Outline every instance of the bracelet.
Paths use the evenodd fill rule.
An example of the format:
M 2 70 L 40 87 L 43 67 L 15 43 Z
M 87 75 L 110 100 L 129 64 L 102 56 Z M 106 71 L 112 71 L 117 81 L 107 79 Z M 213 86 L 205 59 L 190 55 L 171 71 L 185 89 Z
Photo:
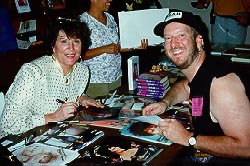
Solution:
M 168 111 L 170 107 L 168 104 L 164 112 Z
M 164 112 L 168 111 L 168 110 L 170 107 L 169 102 L 167 102 L 163 100 L 161 102 L 167 103 L 166 104 L 167 106 Z

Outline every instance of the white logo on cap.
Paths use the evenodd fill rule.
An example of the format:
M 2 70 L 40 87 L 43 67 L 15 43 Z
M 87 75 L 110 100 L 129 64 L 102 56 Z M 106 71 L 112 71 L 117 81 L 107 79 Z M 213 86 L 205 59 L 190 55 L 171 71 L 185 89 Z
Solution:
M 168 14 L 166 20 L 165 18 L 165 22 L 169 21 L 170 20 L 178 18 L 182 18 L 182 12 L 172 12 Z

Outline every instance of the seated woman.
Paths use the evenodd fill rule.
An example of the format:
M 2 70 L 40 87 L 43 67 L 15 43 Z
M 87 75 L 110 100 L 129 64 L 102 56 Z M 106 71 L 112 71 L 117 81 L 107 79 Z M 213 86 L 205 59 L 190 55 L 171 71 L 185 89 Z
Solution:
M 86 107 L 91 106 L 102 107 L 104 106 L 87 96 L 86 96 L 84 92 L 89 79 L 89 71 L 87 67 L 81 63 L 77 62 L 81 56 L 88 48 L 91 42 L 90 39 L 90 32 L 87 25 L 83 22 L 71 21 L 66 21 L 62 23 L 56 22 L 48 32 L 51 33 L 49 42 L 52 48 L 52 55 L 46 55 L 32 61 L 23 65 L 17 74 L 12 84 L 6 94 L 6 105 L 0 120 L 0 138 L 9 134 L 19 134 L 38 126 L 47 124 L 48 122 L 63 121 L 69 118 L 74 117 L 77 110 L 77 106 L 76 102 Z M 63 100 L 63 103 L 58 103 L 57 99 Z

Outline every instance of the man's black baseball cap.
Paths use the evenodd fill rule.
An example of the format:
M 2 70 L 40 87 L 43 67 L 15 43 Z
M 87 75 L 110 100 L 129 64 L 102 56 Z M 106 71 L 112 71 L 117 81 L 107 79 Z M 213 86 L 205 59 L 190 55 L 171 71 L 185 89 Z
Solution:
M 203 34 L 203 29 L 201 25 L 201 21 L 199 17 L 197 15 L 193 15 L 193 13 L 191 12 L 184 11 L 176 9 L 170 9 L 170 11 L 168 15 L 166 17 L 164 21 L 165 22 L 161 22 L 155 26 L 154 30 L 154 34 L 158 36 L 164 37 L 164 30 L 165 26 L 172 22 L 177 22 L 188 25 L 196 30 L 201 34 Z

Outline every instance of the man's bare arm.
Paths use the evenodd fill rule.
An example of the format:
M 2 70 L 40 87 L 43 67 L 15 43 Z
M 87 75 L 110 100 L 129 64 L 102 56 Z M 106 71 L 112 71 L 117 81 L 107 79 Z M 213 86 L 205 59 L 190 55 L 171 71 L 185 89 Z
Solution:
M 188 86 L 188 80 L 185 79 L 175 83 L 167 93 L 163 99 L 162 100 L 162 101 L 167 103 L 168 106 L 176 104 L 184 101 L 188 99 L 189 97 L 190 90 Z

